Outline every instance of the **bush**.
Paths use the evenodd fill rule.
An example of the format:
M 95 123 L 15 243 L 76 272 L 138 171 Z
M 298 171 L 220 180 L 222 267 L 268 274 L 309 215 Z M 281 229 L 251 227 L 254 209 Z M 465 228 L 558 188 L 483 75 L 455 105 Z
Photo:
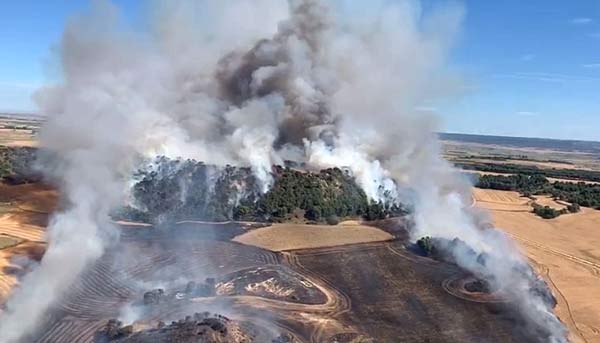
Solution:
M 576 213 L 580 212 L 580 205 L 576 203 L 574 203 L 572 204 L 567 206 L 567 210 L 571 213 Z
M 329 225 L 335 225 L 339 224 L 339 218 L 336 216 L 329 216 L 328 218 L 327 216 L 326 223 Z
M 426 236 L 421 238 L 417 241 L 417 245 L 421 250 L 425 256 L 432 256 L 435 252 L 435 248 L 431 237 L 430 236 Z
M 542 206 L 544 207 L 537 205 L 539 206 L 534 206 L 533 213 L 545 219 L 553 219 L 563 214 L 564 214 L 568 213 L 566 209 L 558 210 L 552 208 L 548 206 Z

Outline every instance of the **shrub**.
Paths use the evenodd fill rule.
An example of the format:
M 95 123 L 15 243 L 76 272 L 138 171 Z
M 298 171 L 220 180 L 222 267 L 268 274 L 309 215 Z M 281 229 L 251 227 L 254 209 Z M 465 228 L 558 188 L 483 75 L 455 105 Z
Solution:
M 576 213 L 580 212 L 580 205 L 576 203 L 574 203 L 567 206 L 567 210 L 571 213 Z
M 431 237 L 430 236 L 426 236 L 421 238 L 417 241 L 417 245 L 421 250 L 425 256 L 432 256 L 435 252 L 435 248 Z
M 335 225 L 339 224 L 339 218 L 336 216 L 329 216 L 328 218 L 327 216 L 326 223 L 329 225 Z

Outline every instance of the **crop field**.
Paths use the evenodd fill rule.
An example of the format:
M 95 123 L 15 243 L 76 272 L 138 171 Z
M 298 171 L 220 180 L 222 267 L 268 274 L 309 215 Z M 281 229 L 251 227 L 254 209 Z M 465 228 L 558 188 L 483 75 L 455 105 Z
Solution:
M 475 189 L 474 194 L 477 206 L 490 210 L 495 225 L 509 234 L 520 244 L 523 250 L 549 282 L 558 298 L 557 313 L 570 329 L 573 342 L 600 342 L 600 294 L 594 291 L 600 284 L 600 211 L 584 208 L 578 214 L 568 214 L 552 220 L 543 219 L 532 214 L 528 205 L 519 201 L 518 193 L 513 192 Z
M 0 145 L 10 146 L 33 147 L 38 145 L 37 136 L 37 132 L 42 122 L 42 118 L 31 116 L 24 116 L 5 114 L 0 114 Z
M 274 224 L 270 226 L 251 231 L 235 238 L 234 241 L 245 244 L 256 246 L 273 251 L 280 251 L 298 249 L 325 247 L 359 243 L 391 240 L 393 237 L 388 233 L 376 228 L 368 226 L 355 224 L 348 225 L 343 223 L 339 225 L 313 225 L 291 224 Z

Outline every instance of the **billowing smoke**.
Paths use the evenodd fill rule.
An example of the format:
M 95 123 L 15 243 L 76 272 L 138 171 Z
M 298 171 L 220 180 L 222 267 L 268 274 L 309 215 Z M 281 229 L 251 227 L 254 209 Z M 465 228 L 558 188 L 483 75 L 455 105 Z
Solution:
M 547 305 L 526 290 L 529 278 L 510 270 L 526 262 L 501 234 L 480 229 L 471 214 L 469 184 L 440 157 L 434 133 L 438 127 L 434 117 L 415 110 L 462 91 L 461 81 L 446 68 L 446 56 L 459 29 L 465 11 L 453 3 L 424 11 L 418 1 L 372 1 L 357 8 L 354 1 L 288 0 L 245 0 L 231 1 L 209 0 L 203 1 L 157 1 L 151 9 L 149 27 L 130 29 L 121 21 L 117 8 L 106 2 L 95 2 L 91 12 L 69 21 L 60 46 L 61 81 L 38 91 L 37 102 L 48 121 L 42 132 L 42 145 L 60 156 L 44 165 L 49 177 L 60 182 L 67 199 L 65 210 L 55 215 L 48 229 L 49 248 L 39 268 L 28 275 L 8 303 L 0 323 L 0 336 L 7 342 L 17 341 L 33 330 L 44 312 L 91 262 L 100 257 L 107 242 L 115 238 L 107 216 L 110 209 L 124 199 L 128 176 L 138 158 L 161 155 L 190 158 L 218 165 L 230 164 L 251 167 L 264 192 L 272 185 L 271 166 L 289 159 L 304 162 L 310 168 L 337 166 L 349 167 L 369 197 L 377 201 L 386 193 L 413 204 L 416 227 L 414 235 L 431 234 L 441 237 L 460 238 L 475 249 L 498 257 L 486 271 L 513 286 L 515 299 L 532 305 L 522 309 L 528 319 L 546 328 L 550 337 L 558 342 L 564 341 L 564 329 Z M 456 257 L 463 268 L 474 269 L 472 260 Z

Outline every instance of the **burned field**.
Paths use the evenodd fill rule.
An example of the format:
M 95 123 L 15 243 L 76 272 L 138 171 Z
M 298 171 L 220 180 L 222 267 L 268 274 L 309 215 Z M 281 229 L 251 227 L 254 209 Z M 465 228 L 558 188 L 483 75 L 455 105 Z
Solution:
M 243 230 L 234 224 L 214 225 L 184 222 L 170 229 L 123 227 L 120 242 L 109 250 L 95 265 L 82 275 L 46 317 L 45 324 L 30 340 L 36 342 L 157 342 L 348 342 L 360 338 L 371 339 L 375 342 L 535 342 L 518 327 L 519 319 L 508 303 L 483 297 L 477 301 L 452 294 L 444 285 L 463 275 L 462 271 L 452 265 L 416 255 L 405 249 L 402 241 L 357 244 L 340 247 L 288 251 L 277 253 L 229 241 Z
M 463 275 L 459 269 L 451 265 L 415 255 L 405 249 L 400 242 L 391 242 L 313 251 L 298 251 L 295 255 L 295 262 L 304 268 L 327 279 L 331 284 L 335 284 L 345 296 L 350 307 L 339 313 L 338 320 L 353 328 L 357 331 L 380 342 L 535 342 L 536 340 L 526 334 L 525 329 L 518 328 L 518 315 L 511 309 L 511 305 L 495 298 L 491 301 L 482 298 L 477 301 L 463 297 L 459 297 L 442 287 L 448 280 L 452 280 Z

